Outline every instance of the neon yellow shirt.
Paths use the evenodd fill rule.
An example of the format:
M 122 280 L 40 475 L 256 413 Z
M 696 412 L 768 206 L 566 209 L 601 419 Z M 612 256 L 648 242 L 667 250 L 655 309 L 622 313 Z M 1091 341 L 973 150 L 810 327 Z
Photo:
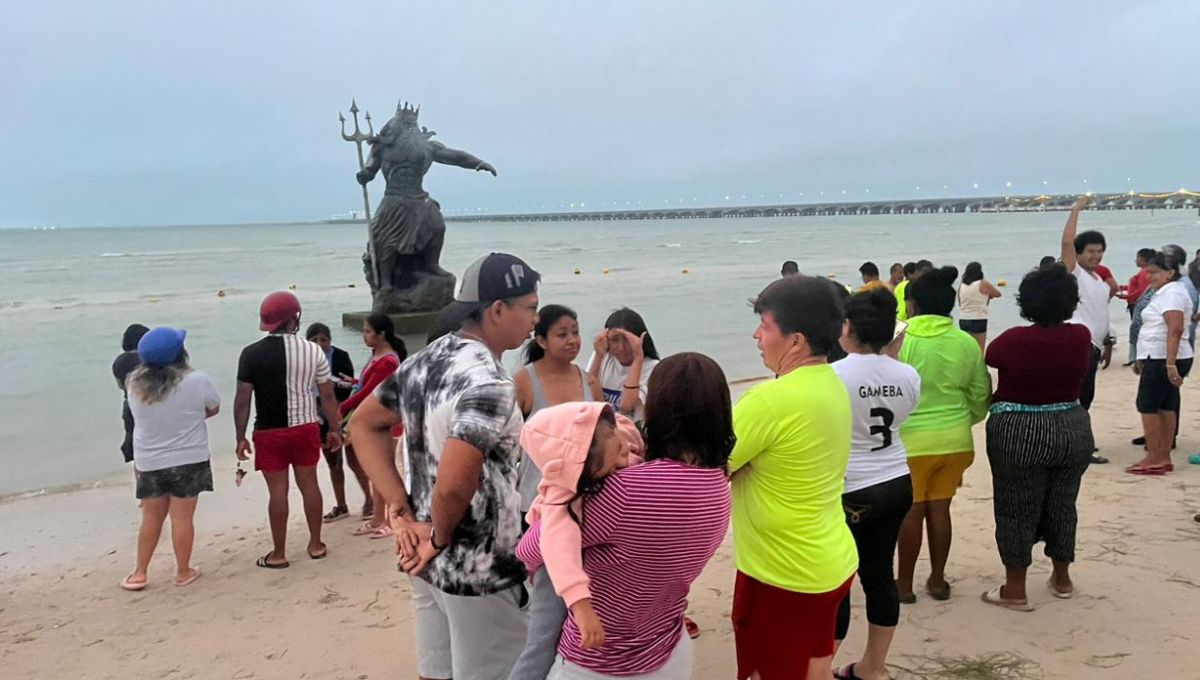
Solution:
M 841 501 L 851 440 L 851 406 L 844 384 L 829 365 L 804 366 L 744 393 L 733 410 L 736 443 L 728 464 L 732 475 L 734 545 L 736 569 L 761 582 L 795 592 L 818 594 L 832 591 L 844 583 L 857 569 L 857 549 L 846 523 Z
M 894 292 L 897 302 L 897 319 L 904 322 L 908 319 L 905 295 L 905 291 L 909 281 L 906 279 L 896 285 Z
M 916 369 L 921 379 L 921 390 L 917 407 L 901 425 L 900 435 L 910 458 L 919 456 L 969 452 L 974 450 L 972 427 L 986 416 L 991 394 L 991 381 L 977 340 L 956 327 L 952 318 L 935 315 L 921 315 L 910 318 L 898 359 Z

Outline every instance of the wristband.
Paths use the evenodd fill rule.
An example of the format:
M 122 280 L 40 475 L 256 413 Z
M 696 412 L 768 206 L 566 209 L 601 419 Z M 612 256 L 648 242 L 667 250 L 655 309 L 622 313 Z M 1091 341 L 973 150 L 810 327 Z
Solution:
M 449 543 L 443 545 L 439 545 L 436 541 L 436 528 L 431 528 L 430 538 L 430 542 L 432 546 L 436 551 L 441 552 L 449 547 Z
M 623 385 L 624 390 L 625 389 L 640 389 L 640 385 Z

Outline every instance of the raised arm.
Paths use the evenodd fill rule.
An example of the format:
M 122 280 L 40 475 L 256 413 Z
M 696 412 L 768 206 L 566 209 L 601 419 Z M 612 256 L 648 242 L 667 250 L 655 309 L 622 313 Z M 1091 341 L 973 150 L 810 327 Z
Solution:
M 480 171 L 490 172 L 494 176 L 498 175 L 495 168 L 484 161 L 465 151 L 448 148 L 435 142 L 435 150 L 433 160 L 439 163 Z
M 1077 224 L 1080 213 L 1087 205 L 1091 199 L 1087 196 L 1080 196 L 1072 207 L 1062 235 L 1061 252 L 1061 262 L 1068 272 L 1073 272 L 1077 262 L 1077 256 L 1074 243 L 1077 232 Z

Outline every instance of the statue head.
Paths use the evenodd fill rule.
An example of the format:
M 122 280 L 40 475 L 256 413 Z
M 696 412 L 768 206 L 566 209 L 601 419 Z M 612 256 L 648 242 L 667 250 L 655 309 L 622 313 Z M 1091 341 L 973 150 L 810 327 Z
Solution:
M 418 121 L 420 106 L 413 107 L 407 102 L 400 100 L 397 104 L 395 116 L 395 120 L 399 123 L 400 127 L 405 130 L 418 130 Z

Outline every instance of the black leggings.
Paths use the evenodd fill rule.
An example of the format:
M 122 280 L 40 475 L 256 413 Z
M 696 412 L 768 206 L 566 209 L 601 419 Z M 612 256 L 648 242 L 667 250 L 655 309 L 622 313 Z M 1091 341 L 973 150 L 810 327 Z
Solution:
M 894 577 L 893 560 L 901 525 L 912 504 L 912 484 L 910 475 L 905 476 L 843 495 L 842 499 L 848 525 L 855 540 L 859 558 L 858 576 L 866 597 L 867 621 L 873 625 L 895 627 L 899 617 L 899 599 Z M 840 603 L 837 616 L 835 640 L 845 640 L 850 624 L 850 593 Z

